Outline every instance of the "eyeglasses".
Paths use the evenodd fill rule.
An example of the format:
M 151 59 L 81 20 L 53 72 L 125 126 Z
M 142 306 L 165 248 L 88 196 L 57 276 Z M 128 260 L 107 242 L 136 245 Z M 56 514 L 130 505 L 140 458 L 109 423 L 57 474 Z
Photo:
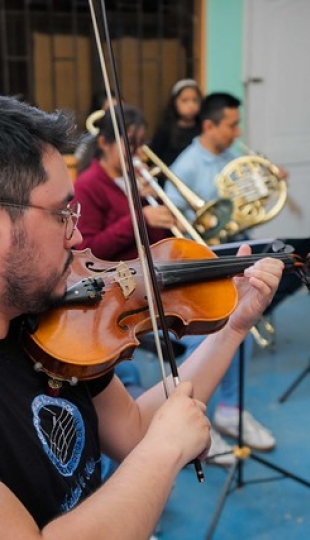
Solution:
M 38 205 L 30 204 L 23 204 L 13 203 L 6 201 L 0 200 L 0 206 L 4 206 L 20 208 L 32 208 L 41 210 L 60 217 L 62 222 L 66 224 L 65 234 L 65 238 L 67 241 L 71 240 L 75 231 L 77 227 L 78 221 L 81 215 L 81 206 L 79 202 L 69 203 L 66 208 L 67 209 L 59 210 L 46 208 Z

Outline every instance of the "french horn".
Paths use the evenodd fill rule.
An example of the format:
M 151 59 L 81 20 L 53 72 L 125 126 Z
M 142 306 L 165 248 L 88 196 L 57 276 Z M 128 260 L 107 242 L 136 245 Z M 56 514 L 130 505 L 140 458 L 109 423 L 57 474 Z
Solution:
M 284 206 L 287 199 L 287 184 L 285 180 L 281 178 L 278 167 L 265 158 L 253 153 L 239 157 L 227 164 L 215 179 L 219 196 L 229 198 L 233 204 L 233 210 L 232 219 L 235 225 L 231 230 L 222 231 L 222 237 L 224 241 L 237 233 L 241 232 L 267 222 L 277 216 Z

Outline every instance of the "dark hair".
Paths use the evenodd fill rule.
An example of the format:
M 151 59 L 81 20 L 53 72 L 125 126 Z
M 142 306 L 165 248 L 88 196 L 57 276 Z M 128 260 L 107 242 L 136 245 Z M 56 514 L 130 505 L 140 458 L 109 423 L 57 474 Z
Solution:
M 75 146 L 76 138 L 76 129 L 72 116 L 68 113 L 57 111 L 53 113 L 48 113 L 26 103 L 11 97 L 0 96 L 0 199 L 21 204 L 28 204 L 30 197 L 31 191 L 40 184 L 49 180 L 42 164 L 43 153 L 49 145 L 53 147 L 61 153 L 72 151 Z M 16 215 L 16 210 L 6 207 L 12 218 Z
M 101 90 L 92 95 L 92 100 L 91 105 L 89 113 L 90 114 L 95 111 L 98 110 L 102 109 L 105 102 L 107 101 L 108 97 L 106 90 Z M 116 93 L 111 88 L 111 97 L 114 98 L 116 97 Z
M 191 79 L 184 79 L 186 80 L 179 81 L 174 85 L 169 99 L 166 105 L 164 112 L 164 121 L 171 124 L 175 124 L 179 119 L 180 115 L 177 109 L 176 103 L 177 99 L 184 89 L 191 88 L 196 91 L 198 97 L 202 100 L 202 94 L 197 82 L 195 85 L 194 83 L 196 82 Z M 198 113 L 196 119 L 197 123 L 199 119 L 199 114 Z M 183 82 L 184 84 L 178 84 Z M 185 82 L 188 81 L 188 84 Z
M 236 109 L 241 105 L 241 101 L 237 98 L 227 93 L 212 93 L 207 95 L 202 102 L 200 114 L 201 121 L 210 120 L 216 124 L 220 123 L 224 116 L 224 108 L 231 108 Z
M 121 114 L 122 114 L 126 130 L 131 126 L 134 126 L 136 130 L 142 126 L 146 126 L 146 122 L 144 118 L 143 114 L 141 110 L 135 107 L 130 105 L 125 104 L 120 108 L 119 106 L 115 106 L 114 109 L 116 119 L 119 131 L 121 128 Z M 105 112 L 105 113 L 101 119 L 96 122 L 96 125 L 99 129 L 99 135 L 103 135 L 107 142 L 112 143 L 116 140 L 115 135 L 114 128 L 112 120 L 112 115 L 110 109 Z
M 188 88 L 192 88 L 196 93 L 201 102 L 202 99 L 202 94 L 198 84 L 194 79 L 182 79 L 175 83 L 171 91 L 170 97 L 164 109 L 162 119 L 157 128 L 159 135 L 163 129 L 167 134 L 167 144 L 169 148 L 173 148 L 173 154 L 169 156 L 169 164 L 175 159 L 180 152 L 184 150 L 189 143 L 188 137 L 184 138 L 184 133 L 182 129 L 180 129 L 178 122 L 181 117 L 177 108 L 176 102 L 181 93 Z M 200 133 L 201 129 L 200 115 L 198 111 L 193 121 L 193 129 L 199 133 Z M 155 137 L 161 136 L 156 134 Z
M 109 109 L 104 112 L 103 117 L 95 121 L 93 126 L 99 129 L 98 135 L 87 138 L 85 142 L 85 148 L 82 156 L 78 164 L 78 174 L 79 174 L 89 167 L 93 159 L 99 159 L 103 154 L 97 143 L 98 136 L 102 135 L 108 143 L 112 144 L 116 140 L 112 118 L 111 110 Z M 115 105 L 114 110 L 119 131 L 121 126 L 121 108 L 122 110 L 126 130 L 131 126 L 135 126 L 135 133 L 142 126 L 146 126 L 146 121 L 140 109 L 130 105 L 125 104 L 121 107 Z

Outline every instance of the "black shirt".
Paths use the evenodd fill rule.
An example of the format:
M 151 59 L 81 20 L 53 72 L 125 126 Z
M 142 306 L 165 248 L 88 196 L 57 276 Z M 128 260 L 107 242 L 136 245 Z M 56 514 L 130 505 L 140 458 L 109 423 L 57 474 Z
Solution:
M 150 144 L 150 147 L 153 151 L 167 166 L 171 165 L 182 151 L 191 143 L 194 138 L 200 134 L 201 130 L 199 125 L 195 125 L 190 127 L 172 126 L 164 123 L 155 134 Z
M 0 377 L 1 381 L 0 404 L 0 431 L 1 435 L 0 454 L 0 479 L 10 488 L 29 511 L 40 528 L 57 516 L 70 510 L 91 493 L 97 489 L 101 482 L 101 460 L 96 413 L 92 401 L 92 393 L 96 394 L 108 385 L 112 377 L 113 371 L 93 382 L 96 388 L 93 392 L 92 383 L 81 382 L 74 386 L 65 386 L 57 398 L 48 394 L 47 375 L 34 371 L 32 361 L 26 356 L 18 339 L 18 328 L 12 328 L 7 338 L 0 341 Z

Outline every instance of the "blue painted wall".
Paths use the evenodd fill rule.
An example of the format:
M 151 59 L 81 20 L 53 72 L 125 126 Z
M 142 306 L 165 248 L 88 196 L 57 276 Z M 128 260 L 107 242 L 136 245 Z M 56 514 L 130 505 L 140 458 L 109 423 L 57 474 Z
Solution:
M 243 0 L 207 0 L 206 43 L 207 48 L 206 55 L 206 88 L 208 93 L 216 91 L 225 91 L 235 95 L 243 100 L 244 94 L 244 89 L 242 79 L 242 74 L 243 20 L 244 9 Z

